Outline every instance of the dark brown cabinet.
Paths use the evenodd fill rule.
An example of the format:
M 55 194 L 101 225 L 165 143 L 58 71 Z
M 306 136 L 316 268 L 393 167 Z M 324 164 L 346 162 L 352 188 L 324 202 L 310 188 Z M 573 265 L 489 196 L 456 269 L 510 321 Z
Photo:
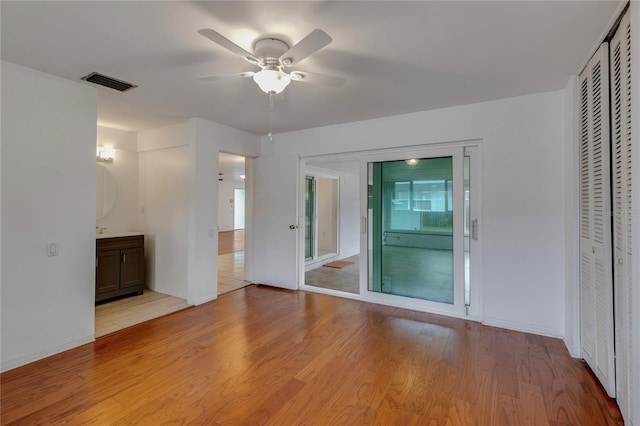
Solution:
M 96 239 L 96 264 L 95 287 L 95 302 L 115 297 L 134 293 L 139 295 L 143 293 L 145 282 L 144 245 L 144 235 L 140 235 L 120 237 Z

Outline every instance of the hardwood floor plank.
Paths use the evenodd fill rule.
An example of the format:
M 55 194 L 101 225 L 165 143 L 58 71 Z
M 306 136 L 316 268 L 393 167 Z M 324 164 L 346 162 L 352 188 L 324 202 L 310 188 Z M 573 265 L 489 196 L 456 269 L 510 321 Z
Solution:
M 591 373 L 580 361 L 571 358 L 560 340 L 499 329 L 467 321 L 299 291 L 289 291 L 254 285 L 220 296 L 217 300 L 125 329 L 82 346 L 1 374 L 1 424 L 108 424 L 313 425 L 367 424 L 388 425 L 618 425 L 623 423 L 614 401 L 608 398 Z

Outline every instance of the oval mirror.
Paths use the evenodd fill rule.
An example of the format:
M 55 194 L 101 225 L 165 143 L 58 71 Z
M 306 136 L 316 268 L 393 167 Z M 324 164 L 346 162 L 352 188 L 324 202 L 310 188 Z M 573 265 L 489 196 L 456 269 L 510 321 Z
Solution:
M 96 220 L 104 218 L 113 208 L 116 200 L 116 185 L 114 177 L 106 167 L 100 163 L 96 163 Z

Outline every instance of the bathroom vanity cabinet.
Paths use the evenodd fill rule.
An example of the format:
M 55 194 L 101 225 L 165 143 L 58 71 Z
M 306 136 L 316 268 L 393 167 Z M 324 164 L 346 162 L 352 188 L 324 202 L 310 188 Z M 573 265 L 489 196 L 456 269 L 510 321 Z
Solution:
M 119 296 L 130 294 L 142 295 L 145 283 L 144 240 L 144 235 L 128 235 L 126 236 L 105 237 L 96 239 L 96 263 L 95 286 L 95 298 L 96 302 Z

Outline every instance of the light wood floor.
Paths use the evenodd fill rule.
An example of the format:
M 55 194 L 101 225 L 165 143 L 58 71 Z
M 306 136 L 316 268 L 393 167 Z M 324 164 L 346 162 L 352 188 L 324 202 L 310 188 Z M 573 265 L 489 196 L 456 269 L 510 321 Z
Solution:
M 484 326 L 477 323 L 300 291 L 294 292 L 253 285 L 221 296 L 217 300 L 120 331 L 83 346 L 10 371 L 0 375 L 2 424 L 33 424 L 248 425 L 361 425 L 595 425 L 622 424 L 620 413 L 582 362 L 571 358 L 560 340 Z
M 234 230 L 234 231 L 219 232 L 218 259 L 218 295 L 233 291 L 251 284 L 244 280 L 245 274 L 244 261 L 245 263 L 244 242 L 244 230 Z
M 136 295 L 99 304 L 95 308 L 95 338 L 100 337 L 131 326 L 137 324 L 190 307 L 185 300 L 179 298 L 145 289 L 143 294 L 138 296 Z
M 244 255 L 245 251 L 239 251 L 218 256 L 218 295 L 233 291 L 246 286 L 251 283 L 245 280 Z

